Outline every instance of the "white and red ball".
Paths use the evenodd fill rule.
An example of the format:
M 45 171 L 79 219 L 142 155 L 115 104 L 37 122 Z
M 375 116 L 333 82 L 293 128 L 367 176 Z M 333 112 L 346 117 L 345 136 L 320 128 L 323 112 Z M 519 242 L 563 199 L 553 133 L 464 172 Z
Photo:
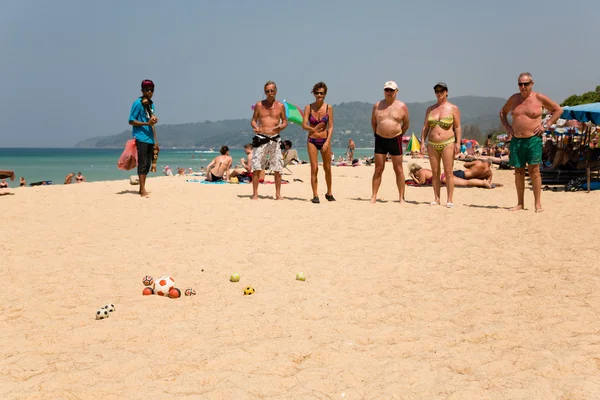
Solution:
M 143 284 L 146 286 L 150 286 L 152 285 L 154 281 L 152 276 L 148 275 L 146 275 L 142 280 Z
M 196 295 L 196 291 L 193 288 L 189 288 L 185 290 L 185 296 L 191 296 Z
M 153 287 L 155 295 L 164 296 L 169 296 L 169 291 L 174 287 L 175 283 L 173 278 L 167 276 L 163 276 L 158 279 L 154 281 Z

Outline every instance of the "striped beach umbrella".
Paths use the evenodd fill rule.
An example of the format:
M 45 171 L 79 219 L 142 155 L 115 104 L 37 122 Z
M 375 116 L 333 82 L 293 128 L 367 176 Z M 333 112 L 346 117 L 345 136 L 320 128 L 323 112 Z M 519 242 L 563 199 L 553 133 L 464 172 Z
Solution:
M 419 140 L 413 132 L 406 148 L 406 152 L 409 153 L 414 151 L 419 152 L 421 148 L 421 144 Z

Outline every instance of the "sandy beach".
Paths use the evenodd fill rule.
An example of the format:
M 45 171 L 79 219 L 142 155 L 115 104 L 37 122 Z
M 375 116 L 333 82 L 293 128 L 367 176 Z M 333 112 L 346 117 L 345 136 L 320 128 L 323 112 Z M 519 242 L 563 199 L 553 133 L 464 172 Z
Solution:
M 494 180 L 506 186 L 494 189 L 456 188 L 454 209 L 428 206 L 433 197 L 432 187 L 406 187 L 407 204 L 399 205 L 391 163 L 387 164 L 380 192 L 381 203 L 370 204 L 372 167 L 333 167 L 335 202 L 325 202 L 325 180 L 320 170 L 321 205 L 311 204 L 309 166 L 294 166 L 282 191 L 287 200 L 273 201 L 274 185 L 260 185 L 261 201 L 250 201 L 251 185 L 209 185 L 185 182 L 186 177 L 158 177 L 147 180 L 151 198 L 140 198 L 128 180 L 10 189 L 14 195 L 0 196 L 3 212 L 0 269 L 4 282 L 0 297 L 0 399 L 13 399 L 587 399 L 600 399 L 600 274 L 596 228 L 600 225 L 600 192 L 541 193 L 545 213 L 535 214 L 531 190 L 526 189 L 526 211 L 508 212 L 517 203 L 512 171 L 495 171 Z M 198 295 L 176 299 L 142 295 L 144 275 L 173 276 L 179 289 L 194 288 Z M 111 302 L 117 309 L 107 320 L 95 321 L 95 310 Z M 253 296 L 242 295 L 247 284 L 257 289 Z M 240 283 L 228 282 L 232 272 L 240 273 Z M 300 270 L 306 274 L 306 282 L 294 280 Z

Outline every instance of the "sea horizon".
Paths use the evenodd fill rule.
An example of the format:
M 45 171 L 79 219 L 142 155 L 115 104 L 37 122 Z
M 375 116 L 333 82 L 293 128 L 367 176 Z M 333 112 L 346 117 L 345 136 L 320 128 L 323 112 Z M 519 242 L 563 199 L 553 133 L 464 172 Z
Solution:
M 14 182 L 7 180 L 10 187 L 19 187 L 18 181 L 21 176 L 25 178 L 28 185 L 35 182 L 49 181 L 53 184 L 63 184 L 65 178 L 68 174 L 81 172 L 88 182 L 120 180 L 127 179 L 132 175 L 137 175 L 137 169 L 126 171 L 120 170 L 115 166 L 124 148 L 117 148 L 35 147 L 0 147 L 0 169 L 11 170 L 15 172 L 16 178 Z M 191 169 L 196 171 L 210 163 L 213 158 L 219 154 L 219 148 L 161 148 L 157 165 L 157 172 L 149 174 L 149 177 L 162 176 L 164 167 L 169 166 L 176 174 L 177 168 Z M 233 159 L 233 166 L 240 165 L 240 159 L 246 157 L 245 152 L 240 148 L 230 148 L 230 154 Z M 356 148 L 355 153 L 355 158 L 370 156 L 374 153 L 372 148 Z M 296 148 L 301 160 L 308 162 L 307 149 L 303 146 Z M 332 148 L 336 158 L 345 154 L 346 148 Z

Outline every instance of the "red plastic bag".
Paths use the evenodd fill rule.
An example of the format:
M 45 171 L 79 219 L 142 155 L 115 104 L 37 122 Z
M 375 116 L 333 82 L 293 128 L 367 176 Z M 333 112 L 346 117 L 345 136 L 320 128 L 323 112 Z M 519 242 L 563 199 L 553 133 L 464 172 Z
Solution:
M 136 167 L 138 163 L 137 156 L 137 150 L 136 143 L 135 139 L 131 139 L 126 142 L 125 148 L 118 161 L 117 167 L 122 170 L 130 170 Z

